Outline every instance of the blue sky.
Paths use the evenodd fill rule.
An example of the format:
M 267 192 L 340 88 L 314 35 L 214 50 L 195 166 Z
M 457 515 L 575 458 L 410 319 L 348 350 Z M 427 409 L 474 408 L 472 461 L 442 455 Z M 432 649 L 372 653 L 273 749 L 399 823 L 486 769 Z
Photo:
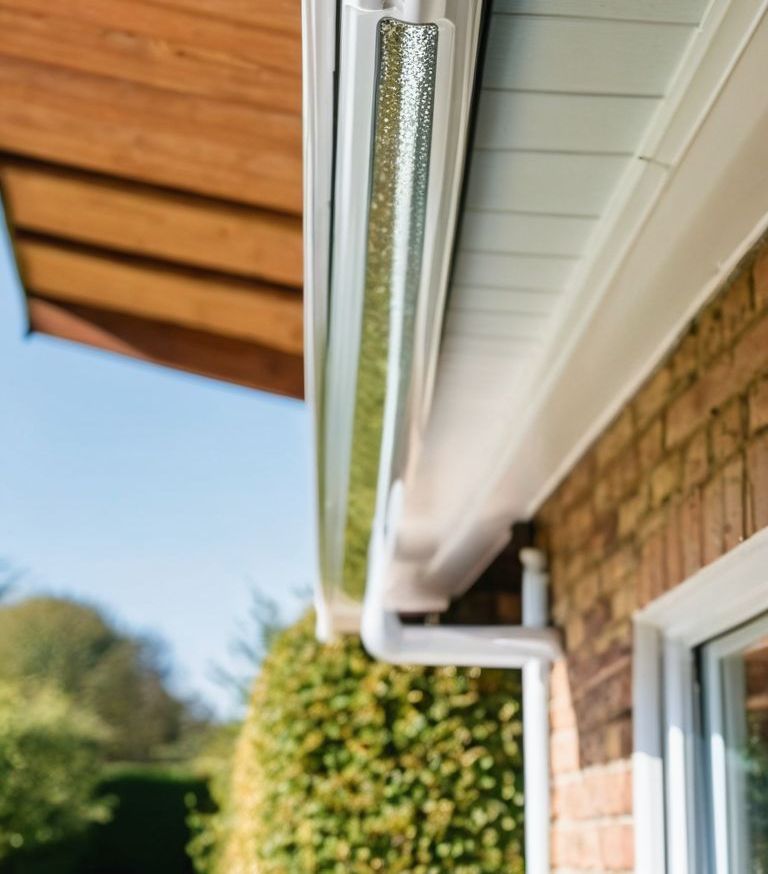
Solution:
M 211 678 L 211 664 L 238 668 L 228 648 L 243 618 L 254 586 L 274 595 L 291 616 L 301 609 L 292 592 L 311 583 L 313 559 L 310 483 L 309 419 L 303 404 L 175 372 L 41 336 L 26 337 L 23 299 L 5 227 L 0 213 L 0 556 L 30 571 L 18 594 L 39 591 L 75 595 L 98 603 L 129 629 L 157 633 L 171 645 L 180 689 L 199 693 L 223 715 L 231 713 L 235 698 Z

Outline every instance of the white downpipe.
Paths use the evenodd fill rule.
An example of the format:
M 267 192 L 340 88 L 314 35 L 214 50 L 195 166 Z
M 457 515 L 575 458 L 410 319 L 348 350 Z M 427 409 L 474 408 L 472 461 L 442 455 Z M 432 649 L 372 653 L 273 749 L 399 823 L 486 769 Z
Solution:
M 523 716 L 525 811 L 525 854 L 527 874 L 549 874 L 550 869 L 549 690 L 551 656 L 529 660 L 523 667 Z M 523 623 L 527 630 L 544 629 L 548 621 L 548 579 L 544 554 L 536 549 L 523 549 L 520 554 L 523 569 Z

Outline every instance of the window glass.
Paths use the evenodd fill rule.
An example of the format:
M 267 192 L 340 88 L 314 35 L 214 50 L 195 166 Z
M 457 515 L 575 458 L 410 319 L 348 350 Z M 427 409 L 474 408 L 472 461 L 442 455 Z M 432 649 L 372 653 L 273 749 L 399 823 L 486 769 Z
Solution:
M 713 641 L 704 648 L 704 704 L 708 741 L 708 759 L 716 874 L 768 874 L 768 618 L 763 618 L 747 626 Z

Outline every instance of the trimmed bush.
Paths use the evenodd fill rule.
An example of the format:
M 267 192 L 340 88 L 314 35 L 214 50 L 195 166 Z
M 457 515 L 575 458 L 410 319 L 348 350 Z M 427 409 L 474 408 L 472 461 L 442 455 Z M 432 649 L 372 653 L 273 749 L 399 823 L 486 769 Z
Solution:
M 223 874 L 312 874 L 316 872 L 410 874 L 522 872 L 523 818 L 520 673 L 473 669 L 396 667 L 372 661 L 356 639 L 348 638 L 328 646 L 315 641 L 311 616 L 277 636 L 255 686 L 249 713 L 237 748 L 227 805 L 212 827 L 227 836 L 216 857 L 207 855 L 208 870 Z
M 80 833 L 92 823 L 105 821 L 109 816 L 109 804 L 95 798 L 106 732 L 95 718 L 75 707 L 64 695 L 53 689 L 37 689 L 4 684 L 0 686 L 0 863 L 17 852 L 26 853 Z

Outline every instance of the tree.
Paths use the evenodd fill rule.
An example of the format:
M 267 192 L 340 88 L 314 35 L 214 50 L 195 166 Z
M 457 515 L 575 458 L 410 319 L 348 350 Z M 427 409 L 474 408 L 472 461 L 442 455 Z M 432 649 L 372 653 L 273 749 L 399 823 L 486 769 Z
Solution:
M 109 805 L 103 800 L 95 799 L 94 794 L 100 775 L 99 767 L 108 731 L 98 720 L 75 705 L 54 688 L 4 683 L 0 685 L 0 864 L 11 854 L 29 852 L 80 832 L 93 822 L 102 822 L 109 818 Z
M 114 758 L 146 759 L 157 745 L 173 741 L 178 737 L 185 706 L 166 689 L 166 673 L 161 649 L 155 641 L 120 634 L 95 608 L 71 600 L 49 597 L 36 597 L 0 608 L 0 679 L 21 684 L 43 682 L 61 691 L 82 707 L 98 716 L 112 733 L 107 752 Z

